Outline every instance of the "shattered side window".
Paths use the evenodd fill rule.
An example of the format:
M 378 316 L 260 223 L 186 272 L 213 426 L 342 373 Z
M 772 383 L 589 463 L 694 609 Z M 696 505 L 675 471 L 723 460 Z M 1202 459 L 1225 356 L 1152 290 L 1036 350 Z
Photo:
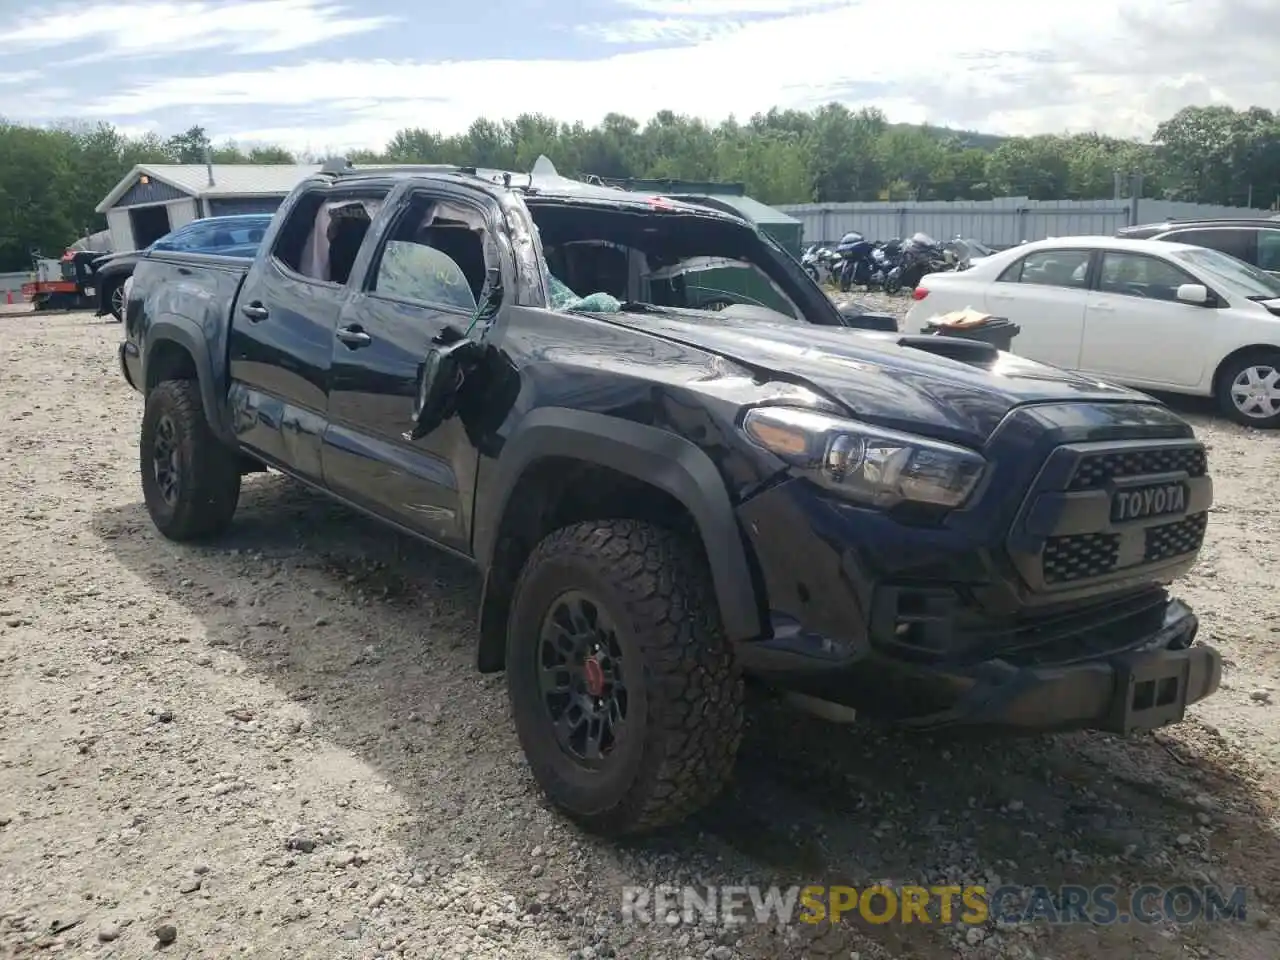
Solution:
M 373 289 L 384 295 L 473 311 L 477 305 L 470 283 L 461 267 L 451 257 L 434 247 L 410 241 L 389 240 L 385 245 Z
M 548 272 L 550 291 L 550 304 L 552 309 L 563 310 L 580 299 L 570 288 L 556 277 Z
M 621 302 L 607 293 L 596 292 L 582 298 L 555 276 L 548 271 L 551 309 L 564 312 L 618 313 L 621 309 Z

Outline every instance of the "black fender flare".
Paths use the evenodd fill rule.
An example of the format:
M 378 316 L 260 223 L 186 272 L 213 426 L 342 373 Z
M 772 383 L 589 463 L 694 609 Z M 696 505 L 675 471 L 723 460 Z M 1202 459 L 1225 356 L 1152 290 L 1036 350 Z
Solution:
M 527 414 L 501 448 L 489 501 L 493 509 L 478 510 L 474 541 L 476 559 L 486 574 L 486 590 L 500 524 L 521 476 L 530 465 L 546 457 L 564 457 L 605 465 L 665 491 L 685 506 L 693 518 L 703 542 L 724 629 L 731 642 L 759 638 L 763 629 L 747 554 L 737 517 L 720 473 L 706 453 L 690 441 L 662 429 L 602 414 L 559 407 L 542 407 Z
M 225 419 L 223 407 L 218 394 L 213 362 L 208 344 L 196 323 L 175 317 L 162 317 L 152 322 L 146 331 L 146 346 L 142 361 L 140 381 L 145 394 L 150 362 L 158 348 L 167 343 L 177 344 L 191 356 L 196 370 L 197 380 L 206 419 L 215 436 L 233 446 L 237 445 L 234 435 Z

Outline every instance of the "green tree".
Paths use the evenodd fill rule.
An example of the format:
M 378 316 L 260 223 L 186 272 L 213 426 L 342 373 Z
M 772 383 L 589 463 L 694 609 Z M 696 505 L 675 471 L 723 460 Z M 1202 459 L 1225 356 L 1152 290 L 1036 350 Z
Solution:
M 1058 136 L 1044 135 L 1025 138 L 1014 138 L 1003 143 L 992 152 L 987 164 L 987 178 L 999 195 L 1025 196 L 1033 200 L 1047 200 L 1064 198 L 1068 187 L 1069 171 L 1066 140 Z
M 875 199 L 887 181 L 880 157 L 879 142 L 887 126 L 884 115 L 878 110 L 866 109 L 853 113 L 842 105 L 833 103 L 818 109 L 804 142 L 808 156 L 813 201 L 845 201 Z
M 166 142 L 166 150 L 173 163 L 191 164 L 204 163 L 207 153 L 212 150 L 212 145 L 204 127 L 193 126 L 183 133 L 172 136 Z M 229 162 L 227 159 L 218 162 Z
M 1257 107 L 1242 111 L 1216 105 L 1205 107 L 1186 107 L 1158 126 L 1153 140 L 1160 148 L 1168 174 L 1168 193 L 1170 198 L 1224 204 L 1245 204 L 1251 196 L 1269 203 L 1280 191 L 1280 123 L 1272 111 Z
M 880 111 L 829 104 L 810 112 L 776 108 L 714 125 L 667 109 L 642 125 L 632 118 L 612 113 L 597 125 L 565 124 L 545 115 L 525 114 L 501 122 L 479 117 L 465 132 L 447 136 L 423 127 L 399 130 L 384 147 L 352 152 L 352 162 L 449 163 L 526 170 L 544 153 L 564 175 L 618 178 L 669 178 L 742 182 L 753 197 L 772 204 L 916 197 L 943 201 L 1023 195 L 1038 199 L 1111 199 L 1117 174 L 1142 173 L 1144 196 L 1268 206 L 1280 196 L 1280 117 L 1267 108 L 1189 107 L 1161 124 L 1150 144 L 1089 134 L 1022 138 L 890 123 Z M 0 121 L 0 270 L 27 269 L 32 247 L 54 254 L 85 232 L 102 229 L 106 222 L 93 208 L 136 163 L 169 163 L 293 163 L 296 156 L 271 144 L 246 148 L 227 140 L 214 145 L 206 128 L 196 126 L 166 138 L 153 134 L 131 139 L 108 125 L 71 123 L 37 129 Z

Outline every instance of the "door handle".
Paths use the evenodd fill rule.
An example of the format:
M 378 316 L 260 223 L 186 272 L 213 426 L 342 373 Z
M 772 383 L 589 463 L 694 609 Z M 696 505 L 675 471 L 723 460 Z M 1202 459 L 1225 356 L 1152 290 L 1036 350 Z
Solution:
M 1089 309 L 1100 312 L 1114 312 L 1115 308 L 1111 305 L 1103 303 L 1094 303 L 1089 305 Z
M 242 314 L 251 321 L 257 323 L 268 318 L 269 312 L 265 306 L 259 301 L 254 301 L 241 307 Z
M 336 332 L 336 337 L 350 348 L 354 349 L 371 344 L 372 338 L 358 325 L 352 325 L 340 328 Z

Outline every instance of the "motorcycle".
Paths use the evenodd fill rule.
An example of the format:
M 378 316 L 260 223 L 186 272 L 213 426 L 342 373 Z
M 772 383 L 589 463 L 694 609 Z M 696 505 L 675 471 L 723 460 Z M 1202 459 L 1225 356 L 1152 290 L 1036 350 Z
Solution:
M 876 245 L 859 233 L 853 232 L 844 235 L 835 251 L 840 260 L 839 271 L 839 285 L 841 292 L 847 292 L 854 286 L 868 286 L 872 274 L 871 255 Z
M 977 240 L 957 235 L 947 246 L 955 251 L 956 259 L 956 270 L 960 271 L 968 269 L 976 263 L 985 257 L 993 255 L 996 251 Z
M 901 259 L 886 278 L 884 289 L 886 293 L 896 293 L 904 288 L 914 288 L 925 275 L 947 269 L 948 264 L 942 244 L 925 234 L 918 232 L 902 244 Z
M 836 254 L 830 248 L 815 244 L 805 250 L 801 259 L 801 265 L 816 283 L 823 287 L 834 279 L 837 258 Z
M 887 242 L 877 243 L 871 253 L 871 271 L 869 281 L 867 285 L 868 290 L 879 287 L 883 289 L 892 270 L 898 265 L 901 255 L 901 241 L 896 238 Z

